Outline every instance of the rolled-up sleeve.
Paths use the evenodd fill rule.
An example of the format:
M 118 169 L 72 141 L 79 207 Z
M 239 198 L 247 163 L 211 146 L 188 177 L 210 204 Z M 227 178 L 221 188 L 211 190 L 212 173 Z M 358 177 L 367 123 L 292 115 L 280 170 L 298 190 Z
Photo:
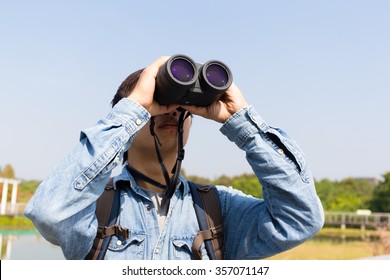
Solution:
M 54 168 L 45 180 L 41 183 L 36 192 L 27 205 L 25 211 L 25 216 L 31 219 L 44 238 L 55 244 L 61 246 L 66 259 L 83 259 L 90 249 L 97 230 L 97 221 L 95 215 L 95 202 L 103 191 L 113 169 L 120 164 L 124 153 L 128 149 L 139 130 L 148 122 L 150 115 L 142 106 L 128 99 L 124 98 L 114 106 L 108 115 L 94 126 L 82 131 L 80 135 L 80 140 L 67 157 Z
M 245 195 L 241 192 L 233 189 L 219 188 L 225 217 L 226 239 L 226 254 L 232 259 L 247 259 L 262 258 L 270 256 L 298 245 L 310 238 L 322 228 L 324 221 L 324 216 L 322 206 L 316 192 L 310 169 L 305 159 L 302 151 L 293 139 L 288 136 L 283 130 L 269 126 L 251 106 L 241 110 L 227 120 L 220 130 L 225 135 L 241 149 L 245 151 L 247 160 L 259 180 L 263 189 L 263 198 L 260 199 Z

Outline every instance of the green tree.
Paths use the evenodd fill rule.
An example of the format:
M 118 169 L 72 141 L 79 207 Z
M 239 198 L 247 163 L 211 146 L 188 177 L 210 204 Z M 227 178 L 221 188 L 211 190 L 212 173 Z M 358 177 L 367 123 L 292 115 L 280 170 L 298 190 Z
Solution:
M 30 181 L 22 181 L 18 192 L 18 202 L 27 202 L 32 196 L 36 190 L 38 186 L 41 182 L 40 181 L 32 180 Z
M 187 175 L 182 171 L 183 175 L 187 178 L 187 180 L 202 184 L 206 184 L 223 185 L 228 187 L 231 186 L 247 194 L 251 195 L 255 197 L 262 197 L 262 187 L 257 178 L 254 174 L 244 174 L 236 176 L 230 177 L 232 176 L 223 175 L 213 180 L 207 178 L 194 175 Z
M 318 195 L 324 207 L 325 211 L 356 211 L 357 209 L 368 208 L 370 207 L 372 196 L 373 191 L 376 187 L 372 185 L 372 182 L 368 179 L 347 178 L 341 181 L 332 181 L 325 179 L 315 182 Z
M 390 172 L 387 173 L 383 175 L 384 179 L 384 181 L 380 182 L 378 186 L 374 189 L 373 196 L 371 203 L 371 209 L 375 212 L 390 212 Z
M 244 175 L 234 177 L 231 185 L 235 188 L 240 190 L 247 194 L 251 195 L 258 198 L 262 197 L 262 187 L 257 177 L 253 174 L 242 174 Z
M 219 177 L 213 181 L 213 184 L 218 185 L 232 186 L 233 187 L 244 192 L 246 194 L 253 195 L 251 196 L 258 197 L 262 197 L 262 188 L 257 178 L 254 174 L 243 174 L 241 175 L 232 177 L 226 176 L 228 175 L 223 175 Z
M 217 178 L 213 181 L 213 184 L 220 185 L 228 186 L 232 186 L 233 181 L 232 177 L 225 175 L 223 175 Z
M 8 164 L 4 167 L 5 168 L 1 170 L 0 176 L 5 178 L 14 179 L 15 177 L 15 173 L 13 167 L 9 164 Z
M 186 177 L 187 180 L 190 181 L 201 184 L 212 184 L 212 181 L 211 180 L 207 178 L 194 175 L 191 175 Z
M 323 179 L 320 181 L 315 181 L 315 185 L 316 187 L 317 193 L 322 203 L 323 207 L 326 211 L 330 211 L 332 207 L 331 203 L 334 199 L 336 195 L 335 192 L 337 190 L 336 185 L 336 183 L 327 179 Z

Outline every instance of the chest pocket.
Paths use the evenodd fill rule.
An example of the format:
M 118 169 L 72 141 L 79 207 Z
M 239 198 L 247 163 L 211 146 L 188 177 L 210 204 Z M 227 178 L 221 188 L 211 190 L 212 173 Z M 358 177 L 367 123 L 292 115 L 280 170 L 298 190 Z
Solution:
M 178 260 L 189 260 L 193 259 L 192 254 L 192 246 L 194 237 L 180 237 L 176 236 L 171 238 L 174 249 L 174 258 Z M 208 257 L 207 252 L 203 244 L 202 248 L 203 258 L 204 259 L 208 259 Z
M 126 240 L 121 237 L 113 236 L 109 245 L 106 256 L 106 259 L 110 258 L 111 259 L 142 259 L 144 254 L 145 240 L 146 234 L 143 232 L 134 233 L 136 232 L 130 232 L 130 237 Z

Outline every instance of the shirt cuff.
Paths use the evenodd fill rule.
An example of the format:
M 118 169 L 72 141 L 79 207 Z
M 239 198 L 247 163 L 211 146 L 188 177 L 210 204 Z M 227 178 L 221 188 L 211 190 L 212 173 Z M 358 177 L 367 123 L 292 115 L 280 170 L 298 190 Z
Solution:
M 235 143 L 240 147 L 242 147 L 248 138 L 259 132 L 259 130 L 263 132 L 267 132 L 270 128 L 262 118 L 251 105 L 241 109 L 230 117 L 223 125 L 220 130 L 229 140 Z
M 122 98 L 113 108 L 109 114 L 108 113 L 107 119 L 116 120 L 125 125 L 127 131 L 132 131 L 137 130 L 148 122 L 151 116 L 149 112 L 140 104 L 130 99 L 126 98 Z

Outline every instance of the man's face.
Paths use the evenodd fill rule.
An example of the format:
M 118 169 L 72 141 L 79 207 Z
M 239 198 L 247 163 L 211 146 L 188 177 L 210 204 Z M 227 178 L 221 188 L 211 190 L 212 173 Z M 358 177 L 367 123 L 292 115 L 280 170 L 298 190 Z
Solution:
M 175 110 L 170 113 L 153 117 L 155 120 L 154 131 L 163 146 L 159 146 L 161 153 L 172 153 L 177 154 L 177 143 L 178 123 L 179 117 L 182 112 Z M 155 153 L 155 148 L 154 141 L 153 137 L 150 132 L 150 120 L 139 132 L 133 142 L 129 150 L 129 156 L 133 149 L 142 149 L 143 152 L 151 152 Z M 192 116 L 185 119 L 183 127 L 183 146 L 187 143 L 190 128 L 192 120 Z

